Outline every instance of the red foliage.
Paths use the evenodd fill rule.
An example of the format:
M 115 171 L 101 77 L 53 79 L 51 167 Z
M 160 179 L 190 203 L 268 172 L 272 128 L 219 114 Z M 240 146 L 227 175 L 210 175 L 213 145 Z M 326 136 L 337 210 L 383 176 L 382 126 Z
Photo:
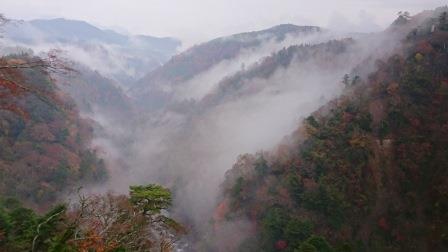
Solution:
M 433 48 L 429 42 L 427 41 L 423 41 L 419 43 L 416 48 L 417 52 L 425 54 L 429 54 L 429 53 L 433 52 Z
M 394 235 L 396 240 L 399 241 L 403 241 L 405 240 L 405 236 L 399 232 L 396 232 Z
M 16 96 L 20 94 L 24 93 L 25 90 L 18 85 L 14 82 L 6 79 L 0 78 L 0 87 L 2 87 L 2 93 L 0 93 L 0 98 L 3 98 L 9 95 L 11 95 Z M 7 92 L 5 91 L 9 91 L 9 94 Z
M 343 121 L 346 123 L 348 123 L 352 121 L 354 117 L 354 115 L 353 114 L 348 112 L 344 112 L 343 115 Z
M 224 220 L 226 214 L 228 213 L 229 209 L 229 204 L 228 199 L 226 199 L 222 201 L 215 210 L 214 215 L 213 213 L 213 218 L 215 222 L 219 222 Z
M 378 222 L 378 225 L 382 230 L 387 231 L 391 228 L 390 227 L 385 217 L 381 217 Z
M 275 243 L 275 248 L 278 250 L 283 250 L 287 248 L 288 246 L 287 242 L 284 240 L 280 240 Z
M 81 119 L 73 101 L 59 91 L 50 77 L 48 72 L 57 69 L 37 57 L 33 58 L 23 56 L 23 59 L 10 59 L 0 58 L 0 108 L 1 116 L 0 121 L 1 143 L 0 160 L 4 162 L 5 169 L 2 169 L 2 176 L 8 178 L 0 181 L 0 194 L 11 194 L 31 205 L 36 204 L 45 205 L 56 199 L 56 192 L 60 192 L 75 185 L 79 178 L 78 173 L 82 159 L 89 163 L 87 173 L 93 173 L 98 165 L 104 168 L 97 158 L 91 158 L 92 151 L 87 147 L 92 136 L 92 128 L 87 121 Z M 53 177 L 57 177 L 60 181 L 52 180 Z M 92 179 L 87 174 L 86 179 Z M 55 59 L 50 57 L 50 61 Z M 85 158 L 89 154 L 89 158 Z
M 35 126 L 31 128 L 31 132 L 30 133 L 31 137 L 34 141 L 45 142 L 51 142 L 55 140 L 55 136 L 49 131 L 49 126 L 43 123 L 39 123 L 41 124 L 36 124 Z

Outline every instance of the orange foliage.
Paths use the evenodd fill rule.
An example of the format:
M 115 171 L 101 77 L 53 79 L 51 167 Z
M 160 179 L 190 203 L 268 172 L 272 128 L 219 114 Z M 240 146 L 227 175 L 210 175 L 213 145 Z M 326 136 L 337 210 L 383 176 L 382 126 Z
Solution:
M 228 199 L 224 199 L 218 206 L 215 210 L 213 215 L 213 219 L 215 222 L 219 222 L 224 220 L 226 215 L 229 211 L 229 201 Z

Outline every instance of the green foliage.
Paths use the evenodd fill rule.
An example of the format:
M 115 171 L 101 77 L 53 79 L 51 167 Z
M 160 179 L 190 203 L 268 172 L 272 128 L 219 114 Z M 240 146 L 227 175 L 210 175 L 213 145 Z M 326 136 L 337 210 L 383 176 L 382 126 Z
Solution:
M 143 186 L 130 186 L 130 199 L 131 203 L 138 207 L 145 214 L 159 214 L 161 211 L 170 207 L 172 203 L 171 192 L 167 189 L 159 185 L 153 184 Z
M 68 210 L 65 205 L 57 205 L 43 215 L 36 214 L 33 210 L 23 207 L 16 199 L 0 199 L 0 251 L 11 252 L 39 251 L 60 252 L 91 251 L 147 251 L 159 237 L 152 237 L 153 233 L 175 236 L 186 233 L 185 228 L 174 220 L 159 213 L 168 206 L 170 201 L 170 194 L 168 190 L 158 185 L 149 185 L 147 186 L 131 186 L 131 199 L 123 195 L 115 196 L 110 194 L 103 196 L 80 197 L 80 200 L 73 210 Z M 102 218 L 107 218 L 108 224 L 104 223 Z
M 288 219 L 288 214 L 283 209 L 276 207 L 268 209 L 261 221 L 262 226 L 261 239 L 262 244 L 263 242 L 263 247 L 271 249 L 274 249 L 275 242 L 283 238 L 284 232 L 284 227 L 286 226 Z
M 255 163 L 255 168 L 254 168 L 257 173 L 257 175 L 261 176 L 265 176 L 268 172 L 269 171 L 269 167 L 267 164 L 267 162 L 263 156 L 263 154 L 259 154 Z
M 354 250 L 352 245 L 346 242 L 339 244 L 335 246 L 334 251 L 337 252 L 352 252 L 356 251 Z
M 378 134 L 380 139 L 383 140 L 390 132 L 390 127 L 388 122 L 383 120 L 382 122 L 381 120 L 378 130 Z
M 276 188 L 275 194 L 259 193 L 248 202 L 236 205 L 234 211 L 257 219 L 260 229 L 260 251 L 273 251 L 287 240 L 288 247 L 285 251 L 374 251 L 417 251 L 430 249 L 434 251 L 447 251 L 448 195 L 447 183 L 448 143 L 448 69 L 447 33 L 441 28 L 446 22 L 446 6 L 433 11 L 433 16 L 425 20 L 402 45 L 402 50 L 392 57 L 377 62 L 377 70 L 353 85 L 341 96 L 314 113 L 304 121 L 303 130 L 299 129 L 286 142 L 291 143 L 288 156 L 272 153 L 270 163 L 277 165 L 275 174 L 247 179 L 255 192 L 265 192 L 269 188 Z M 409 14 L 401 13 L 396 25 L 409 25 Z M 313 220 L 314 227 L 312 231 L 301 223 L 305 217 Z M 363 73 L 366 69 L 363 63 L 352 72 Z M 323 238 L 314 236 L 324 234 L 334 246 L 334 250 Z M 350 77 L 346 75 L 343 82 L 350 87 Z M 290 197 L 284 197 L 285 188 Z
M 61 231 L 58 225 L 64 222 L 64 216 L 67 210 L 65 205 L 58 205 L 42 217 L 38 218 L 37 225 L 35 228 L 34 233 L 33 244 L 31 245 L 35 247 L 35 251 L 41 250 L 37 248 L 47 248 L 50 252 L 50 248 L 55 247 L 63 248 L 68 246 L 63 245 L 55 246 L 59 242 L 58 237 Z
M 65 205 L 59 205 L 55 207 L 43 216 L 37 215 L 33 210 L 22 207 L 20 203 L 14 199 L 9 198 L 0 200 L 0 232 L 4 236 L 0 243 L 0 250 L 5 251 L 31 251 L 34 245 L 34 251 L 67 251 L 68 245 L 59 246 L 62 250 L 54 250 L 52 249 L 55 245 L 56 238 L 61 231 L 60 227 L 64 220 L 66 209 Z
M 296 247 L 303 241 L 308 238 L 312 234 L 313 228 L 314 226 L 312 222 L 307 220 L 303 221 L 298 219 L 292 218 L 287 222 L 285 229 L 284 227 L 284 232 L 286 240 L 289 241 L 289 246 L 292 247 Z
M 88 150 L 84 152 L 83 151 L 80 167 L 79 175 L 81 180 L 88 182 L 101 182 L 105 181 L 108 177 L 107 169 L 103 160 L 98 158 L 95 152 Z
M 56 168 L 55 172 L 54 172 L 49 180 L 50 181 L 54 182 L 56 184 L 61 187 L 66 184 L 67 181 L 71 175 L 71 173 L 70 169 L 66 163 L 64 162 L 63 162 Z
M 412 66 L 403 78 L 401 87 L 402 87 L 404 92 L 411 98 L 413 103 L 420 105 L 424 105 L 430 103 L 431 99 L 430 100 L 431 95 L 435 90 L 437 85 L 432 79 L 429 72 L 423 70 L 417 66 Z
M 231 190 L 231 194 L 233 198 L 237 199 L 241 199 L 241 195 L 245 181 L 243 177 L 239 177 L 234 185 Z
M 445 11 L 441 13 L 439 17 L 439 29 L 444 31 L 448 31 L 448 14 L 447 14 L 448 12 Z
M 262 228 L 261 235 L 259 239 L 261 246 L 269 251 L 274 251 L 276 243 L 281 240 L 287 243 L 289 248 L 297 247 L 304 241 L 312 235 L 314 225 L 311 221 L 294 218 L 284 209 L 279 207 L 273 207 L 268 209 L 261 221 Z
M 393 109 L 393 110 L 389 112 L 388 117 L 388 119 L 387 119 L 391 128 L 395 129 L 399 129 L 404 127 L 408 125 L 409 121 L 408 120 L 405 116 L 402 111 L 397 109 Z
M 332 248 L 326 240 L 326 239 L 320 236 L 313 236 L 308 239 L 307 240 L 306 242 L 312 245 L 316 248 L 318 252 L 332 252 L 333 250 Z
M 333 227 L 338 228 L 342 225 L 345 217 L 344 215 L 345 211 L 348 207 L 348 204 L 345 200 L 343 194 L 334 187 L 321 182 L 317 190 L 315 191 L 309 191 L 304 194 L 303 203 L 304 201 L 304 207 L 310 210 L 316 211 L 322 214 L 329 222 Z
M 118 248 L 114 249 L 110 252 L 126 252 L 126 249 L 122 247 L 120 247 Z
M 309 116 L 308 118 L 307 116 L 306 122 L 310 125 L 315 128 L 318 128 L 319 127 L 319 123 L 317 121 L 314 116 Z
M 320 236 L 313 236 L 309 238 L 305 241 L 306 242 L 301 243 L 297 250 L 296 248 L 293 252 L 334 252 L 333 248 L 329 245 L 325 238 L 324 238 Z
M 295 249 L 294 252 L 319 252 L 316 247 L 315 247 L 311 244 L 307 242 L 305 242 L 301 244 L 298 249 Z
M 304 187 L 303 183 L 300 178 L 297 174 L 291 174 L 286 178 L 287 182 L 287 186 L 289 193 L 295 202 L 296 204 L 300 204 L 302 197 L 302 195 L 304 191 Z
M 68 136 L 69 136 L 69 132 L 67 128 L 65 128 L 63 129 L 56 134 L 56 140 L 61 143 L 66 141 Z
M 60 95 L 60 91 L 45 70 L 39 67 L 0 70 L 0 86 L 2 98 L 0 102 L 0 163 L 1 167 L 0 194 L 6 197 L 17 197 L 31 205 L 46 205 L 55 203 L 58 195 L 79 185 L 80 182 L 87 183 L 98 182 L 106 178 L 107 171 L 94 152 L 88 149 L 92 134 L 87 121 L 81 119 L 71 100 L 64 96 Z M 25 55 L 9 56 L 8 60 L 39 62 L 39 58 Z M 6 95 L 4 88 L 7 87 L 7 78 L 22 88 L 11 88 L 11 94 Z M 1 57 L 0 62 L 6 59 Z
M 360 113 L 360 114 L 356 119 L 354 123 L 362 130 L 366 132 L 371 132 L 372 128 L 371 130 L 372 117 L 370 113 Z

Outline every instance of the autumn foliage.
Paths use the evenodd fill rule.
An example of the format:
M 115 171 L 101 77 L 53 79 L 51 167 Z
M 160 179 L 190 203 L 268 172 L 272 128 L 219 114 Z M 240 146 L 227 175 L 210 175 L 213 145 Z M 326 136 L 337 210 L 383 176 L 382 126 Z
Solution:
M 226 211 L 226 221 L 244 217 L 252 220 L 258 228 L 258 233 L 243 244 L 244 248 L 252 246 L 250 251 L 442 251 L 448 250 L 447 230 L 448 220 L 447 160 L 448 130 L 448 32 L 436 18 L 429 18 L 403 41 L 401 49 L 389 57 L 376 62 L 376 70 L 367 76 L 358 76 L 356 71 L 343 78 L 346 88 L 342 96 L 330 102 L 304 120 L 297 131 L 293 134 L 275 151 L 253 155 L 243 155 L 227 174 L 227 180 L 223 185 L 226 197 L 223 202 L 229 202 Z M 221 214 L 222 203 L 216 211 Z M 218 216 L 216 226 L 223 218 Z M 445 8 L 436 10 L 437 15 Z M 364 66 L 356 68 L 361 72 Z
M 0 199 L 0 232 L 2 239 L 0 243 L 0 250 L 8 252 L 25 251 L 74 251 L 87 252 L 94 251 L 98 252 L 129 251 L 155 251 L 168 252 L 173 251 L 174 244 L 186 232 L 185 228 L 174 220 L 160 213 L 153 212 L 149 213 L 142 210 L 140 205 L 135 203 L 133 195 L 128 196 L 109 193 L 102 195 L 91 195 L 87 196 L 80 194 L 78 199 L 73 205 L 58 205 L 44 215 L 39 215 L 29 209 L 22 207 L 18 201 L 10 199 Z M 170 202 L 170 192 L 162 187 L 153 188 L 148 184 L 150 188 L 145 190 L 146 193 L 158 195 L 163 192 L 163 198 Z M 146 204 L 152 204 L 159 201 L 160 197 L 146 197 Z M 162 205 L 162 210 L 169 210 Z
M 49 72 L 57 69 L 57 65 L 53 64 L 54 60 L 44 60 L 38 57 L 23 55 L 18 55 L 0 58 L 0 142 L 1 146 L 0 153 L 0 191 L 2 195 L 13 196 L 17 197 L 32 205 L 37 204 L 42 208 L 46 208 L 46 204 L 54 201 L 57 195 L 65 190 L 75 187 L 79 181 L 98 181 L 105 178 L 106 174 L 104 164 L 89 147 L 89 143 L 92 136 L 92 129 L 88 122 L 80 118 L 73 101 L 60 91 L 55 85 L 50 76 Z M 68 70 L 62 66 L 61 71 Z

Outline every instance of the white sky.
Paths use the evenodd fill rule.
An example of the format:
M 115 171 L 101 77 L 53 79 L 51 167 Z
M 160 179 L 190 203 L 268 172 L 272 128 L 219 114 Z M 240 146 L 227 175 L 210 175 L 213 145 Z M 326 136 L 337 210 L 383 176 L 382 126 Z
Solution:
M 299 25 L 317 25 L 330 28 L 358 31 L 371 31 L 383 28 L 392 22 L 398 11 L 405 10 L 414 14 L 426 9 L 430 9 L 447 4 L 446 0 L 298 0 L 0 0 L 0 12 L 10 18 L 27 20 L 38 18 L 51 18 L 60 17 L 83 20 L 104 27 L 111 27 L 124 29 L 135 34 L 145 34 L 157 36 L 171 36 L 179 38 L 188 44 L 195 43 L 216 37 L 235 33 L 262 29 L 282 23 L 293 23 Z

